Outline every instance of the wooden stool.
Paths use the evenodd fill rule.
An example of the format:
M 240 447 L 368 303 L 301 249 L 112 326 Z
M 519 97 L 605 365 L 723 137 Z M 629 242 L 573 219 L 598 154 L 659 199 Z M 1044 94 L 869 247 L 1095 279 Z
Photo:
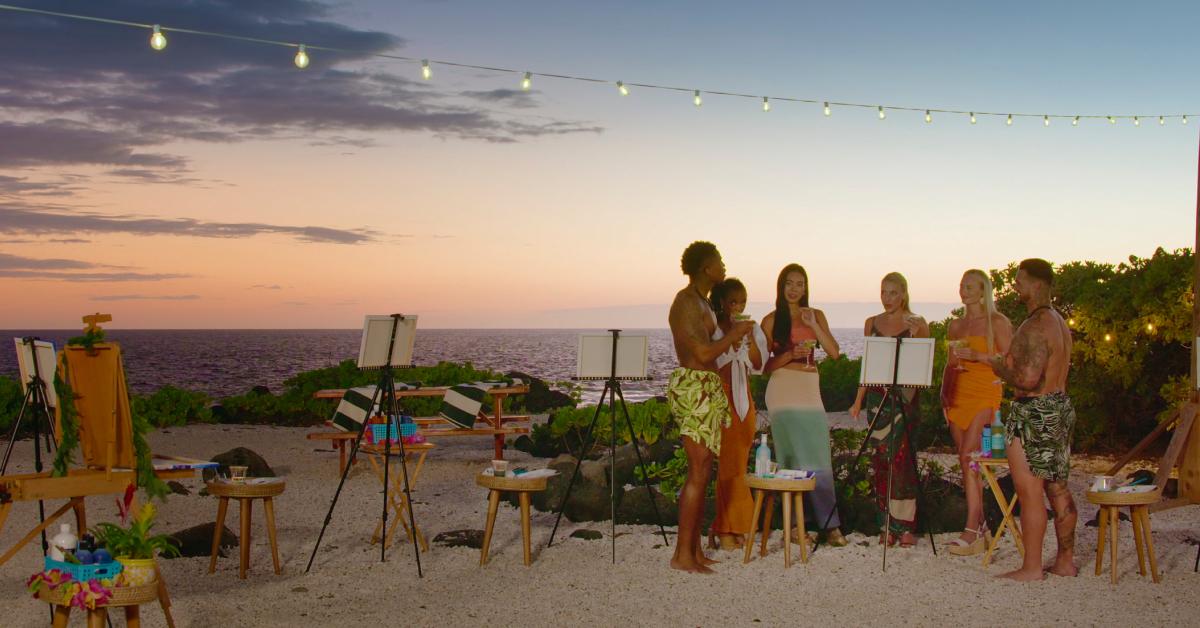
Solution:
M 482 473 L 476 476 L 476 484 L 489 490 L 489 502 L 484 537 L 481 550 L 480 566 L 486 565 L 496 516 L 502 492 L 517 492 L 520 507 L 524 558 L 524 565 L 529 566 L 532 562 L 531 553 L 530 493 L 546 490 L 548 477 L 541 477 L 530 479 L 522 479 L 518 476 L 508 476 L 496 477 Z
M 771 522 L 776 493 L 782 494 L 783 502 L 784 534 L 784 557 L 785 569 L 791 566 L 791 537 L 793 506 L 796 514 L 797 524 L 802 533 L 805 527 L 805 521 L 802 496 L 805 491 L 812 491 L 815 487 L 815 478 L 797 480 L 777 478 L 764 478 L 748 473 L 747 482 L 754 495 L 754 505 L 751 528 L 745 539 L 744 564 L 751 560 L 753 541 L 763 507 L 764 493 L 766 497 L 766 509 L 761 542 L 760 556 L 766 556 L 768 539 L 771 533 Z M 807 544 L 803 538 L 800 544 L 801 561 L 807 564 L 808 556 Z
M 1111 583 L 1116 584 L 1118 580 L 1117 569 L 1119 512 L 1122 506 L 1128 506 L 1134 534 L 1134 540 L 1139 562 L 1139 573 L 1146 576 L 1146 557 L 1147 553 L 1153 582 L 1160 583 L 1151 531 L 1151 526 L 1147 506 L 1160 501 L 1161 495 L 1159 490 L 1141 493 L 1087 492 L 1086 497 L 1089 502 L 1100 506 L 1098 517 L 1099 522 L 1096 564 L 1095 575 L 1101 575 L 1106 539 L 1111 548 Z
M 272 499 L 284 491 L 285 483 L 282 479 L 272 482 L 257 484 L 236 484 L 228 482 L 207 482 L 208 493 L 219 498 L 218 512 L 213 534 L 212 549 L 208 573 L 214 573 L 218 557 L 221 535 L 230 497 L 239 501 L 240 521 L 240 530 L 239 541 L 240 557 L 239 578 L 245 579 L 249 564 L 250 550 L 250 535 L 252 504 L 254 499 L 262 499 L 266 517 L 266 525 L 271 548 L 275 574 L 280 574 L 281 570 L 277 546 L 275 518 Z
M 157 582 L 146 585 L 131 587 L 117 587 L 112 589 L 113 594 L 108 602 L 87 611 L 87 624 L 89 628 L 104 628 L 107 624 L 107 610 L 111 607 L 123 607 L 127 626 L 131 628 L 138 628 L 140 624 L 140 605 L 159 599 L 159 587 Z M 38 592 L 38 599 L 54 605 L 53 628 L 66 628 L 72 608 L 70 600 L 64 598 L 61 590 L 51 591 L 46 587 Z
M 1009 466 L 1008 458 L 984 458 L 977 454 L 972 454 L 972 460 L 978 464 L 981 476 L 986 481 L 1001 512 L 1002 518 L 1000 525 L 987 543 L 982 563 L 984 567 L 988 566 L 994 553 L 1006 531 L 1010 531 L 1012 539 L 1022 558 L 1024 557 L 1024 548 L 1019 524 L 1014 514 L 1015 506 L 1018 501 L 1018 495 L 1014 492 L 1011 498 L 1006 498 L 998 482 L 996 468 Z

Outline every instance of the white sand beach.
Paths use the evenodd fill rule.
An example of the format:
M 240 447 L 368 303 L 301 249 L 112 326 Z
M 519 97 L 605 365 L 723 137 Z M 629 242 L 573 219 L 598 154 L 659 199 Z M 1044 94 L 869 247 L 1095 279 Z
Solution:
M 553 547 L 545 548 L 555 515 L 533 512 L 533 566 L 523 566 L 518 511 L 502 502 L 488 566 L 479 567 L 479 550 L 434 545 L 422 557 L 425 578 L 418 578 L 411 545 L 398 543 L 380 564 L 378 546 L 367 543 L 380 511 L 380 484 L 365 462 L 353 470 L 310 574 L 303 572 L 336 486 L 336 454 L 325 445 L 304 439 L 310 428 L 197 425 L 154 432 L 149 439 L 155 452 L 205 458 L 241 445 L 259 452 L 287 482 L 286 492 L 275 500 L 283 575 L 274 576 L 261 510 L 256 507 L 249 579 L 239 581 L 236 550 L 220 560 L 216 574 L 207 574 L 207 556 L 160 561 L 171 592 L 175 620 L 180 627 L 397 624 L 432 626 L 655 625 L 680 626 L 768 625 L 938 625 L 957 624 L 1200 625 L 1194 602 L 1200 576 L 1192 571 L 1200 525 L 1195 506 L 1153 514 L 1154 542 L 1164 581 L 1157 585 L 1138 574 L 1130 524 L 1121 522 L 1119 585 L 1094 574 L 1097 529 L 1082 525 L 1096 513 L 1081 495 L 1090 474 L 1078 471 L 1071 482 L 1081 511 L 1078 538 L 1080 576 L 1022 584 L 992 578 L 1019 565 L 1013 542 L 1005 538 L 991 567 L 981 568 L 980 557 L 933 556 L 925 536 L 915 549 L 889 549 L 887 573 L 881 572 L 881 547 L 857 533 L 847 548 L 821 548 L 808 562 L 785 570 L 776 532 L 771 555 L 742 565 L 741 553 L 715 553 L 717 575 L 688 575 L 667 568 L 671 552 L 652 526 L 617 526 L 616 564 L 612 564 L 608 522 L 576 524 L 565 520 Z M 487 493 L 472 480 L 492 456 L 488 438 L 444 439 L 430 455 L 415 492 L 417 523 L 431 539 L 443 531 L 484 528 Z M 0 625 L 20 627 L 48 625 L 47 606 L 30 598 L 23 587 L 28 576 L 40 569 L 41 556 L 34 542 L 4 566 L 0 597 L 5 610 Z M 215 519 L 217 499 L 196 494 L 204 486 L 198 478 L 185 482 L 192 495 L 172 495 L 160 509 L 159 531 L 173 531 Z M 0 537 L 6 549 L 36 522 L 36 504 L 18 503 Z M 115 518 L 114 499 L 100 496 L 88 500 L 90 524 Z M 32 454 L 28 442 L 17 443 L 10 473 L 30 469 Z M 148 604 L 142 611 L 144 626 L 165 626 L 161 610 Z M 603 531 L 606 538 L 592 542 L 567 536 L 580 527 Z M 507 457 L 536 466 L 542 462 L 510 449 Z M 236 508 L 232 507 L 226 525 L 237 532 Z M 1053 535 L 1047 534 L 1046 559 L 1054 550 Z M 83 613 L 74 612 L 72 625 L 83 625 Z M 939 545 L 957 536 L 939 535 Z

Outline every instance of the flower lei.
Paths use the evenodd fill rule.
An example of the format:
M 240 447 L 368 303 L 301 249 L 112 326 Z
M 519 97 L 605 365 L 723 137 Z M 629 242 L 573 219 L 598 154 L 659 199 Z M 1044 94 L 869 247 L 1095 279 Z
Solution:
M 104 605 L 111 599 L 113 592 L 109 587 L 113 584 L 111 580 L 92 580 L 81 582 L 74 579 L 72 575 L 56 568 L 48 571 L 36 573 L 30 577 L 27 583 L 27 588 L 36 598 L 40 591 L 44 588 L 51 592 L 57 592 L 61 590 L 60 599 L 68 605 L 84 610 L 94 609 L 98 605 Z

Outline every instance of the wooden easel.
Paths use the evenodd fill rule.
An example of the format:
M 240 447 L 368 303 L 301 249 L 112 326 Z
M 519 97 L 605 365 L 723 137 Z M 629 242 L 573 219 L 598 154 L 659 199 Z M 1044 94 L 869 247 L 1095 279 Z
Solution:
M 126 468 L 116 466 L 118 451 L 133 451 L 131 417 L 128 413 L 129 402 L 123 379 L 123 373 L 119 373 L 118 389 L 114 391 L 114 406 L 111 411 L 100 412 L 91 416 L 81 415 L 80 432 L 84 429 L 83 423 L 104 421 L 105 425 L 98 432 L 106 435 L 100 451 L 91 451 L 89 468 L 71 469 L 66 476 L 52 477 L 50 472 L 0 476 L 0 532 L 15 502 L 60 499 L 69 500 L 32 529 L 0 557 L 0 565 L 6 563 L 22 548 L 69 511 L 73 511 L 79 531 L 86 530 L 85 496 L 122 494 L 130 484 L 136 485 L 136 472 L 132 463 Z M 168 625 L 174 628 L 166 582 L 158 572 L 158 598 Z M 111 315 L 97 313 L 83 317 L 85 332 L 99 330 L 98 323 L 112 321 Z M 195 469 L 173 469 L 155 472 L 161 479 L 180 479 L 194 477 Z M 120 351 L 116 343 L 101 343 L 96 346 L 97 351 Z M 54 431 L 61 444 L 62 434 L 61 425 Z M 59 359 L 65 363 L 68 348 L 64 348 Z

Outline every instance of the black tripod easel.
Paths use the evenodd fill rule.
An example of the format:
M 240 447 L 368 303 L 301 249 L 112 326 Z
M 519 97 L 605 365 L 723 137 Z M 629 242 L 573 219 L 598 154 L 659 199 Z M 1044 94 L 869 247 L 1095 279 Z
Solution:
M 380 561 L 384 562 L 386 558 L 390 482 L 389 475 L 392 453 L 391 446 L 395 417 L 399 416 L 399 404 L 396 397 L 392 361 L 397 327 L 404 316 L 400 314 L 391 314 L 392 324 L 388 343 L 387 358 L 381 367 L 360 367 L 364 370 L 381 368 L 381 376 L 370 404 L 368 414 L 378 405 L 386 419 L 384 454 L 382 532 Z M 349 472 L 353 466 L 362 440 L 369 423 L 369 415 L 363 421 L 357 438 L 353 441 L 349 458 L 341 477 L 305 571 L 310 570 L 325 532 L 329 524 Z M 407 465 L 407 459 L 403 439 L 398 439 L 405 497 L 418 576 L 423 578 Z
M 42 376 L 37 351 L 37 343 L 40 339 L 36 337 L 23 337 L 20 342 L 28 348 L 32 359 L 32 371 L 26 384 L 26 390 L 20 411 L 14 421 L 3 458 L 0 462 L 0 475 L 4 475 L 7 471 L 14 445 L 24 419 L 28 416 L 32 424 L 34 453 L 34 469 L 37 474 L 43 471 L 41 448 L 44 439 L 47 454 L 53 453 L 55 448 L 54 425 L 51 407 L 46 390 L 46 383 Z M 39 498 L 38 503 L 39 522 L 45 522 L 44 501 Z M 44 528 L 41 533 L 43 554 L 48 550 L 48 544 Z
M 898 382 L 901 349 L 904 338 L 896 337 L 896 349 L 894 354 L 892 380 L 885 390 L 876 412 L 870 421 L 862 443 L 849 468 L 854 469 L 865 454 L 876 427 L 886 408 L 888 413 L 889 432 L 888 437 L 888 476 L 885 515 L 882 570 L 886 571 L 888 540 L 890 534 L 891 502 L 893 483 L 893 461 L 897 448 L 897 433 L 907 428 L 903 412 L 897 412 L 898 405 L 904 403 L 901 400 L 903 388 L 919 388 L 914 386 L 901 386 Z M 915 446 L 910 439 L 910 445 L 913 449 L 911 457 L 918 495 L 918 503 L 925 501 Z M 936 547 L 931 530 L 926 526 L 933 555 L 937 556 Z M 827 529 L 837 506 L 828 515 L 821 529 Z M 813 550 L 814 554 L 819 546 L 819 540 Z
M 563 497 L 559 504 L 556 520 L 547 547 L 552 546 L 559 524 L 575 483 L 578 478 L 584 455 L 592 443 L 592 435 L 605 404 L 605 398 L 608 397 L 612 429 L 611 428 L 609 454 L 610 486 L 610 532 L 612 543 L 612 561 L 615 565 L 615 537 L 616 502 L 615 459 L 617 423 L 617 400 L 619 399 L 632 446 L 637 456 L 639 468 L 643 470 L 642 479 L 652 506 L 656 521 L 667 547 L 669 543 L 649 480 L 645 474 L 645 464 L 640 451 L 629 413 L 621 387 L 621 381 L 647 381 L 650 377 L 617 377 L 617 364 L 618 340 L 621 330 L 609 329 L 612 336 L 612 357 L 609 377 L 581 377 L 571 378 L 577 381 L 596 381 L 603 379 L 606 383 L 597 404 L 593 418 L 582 440 L 578 459 Z

